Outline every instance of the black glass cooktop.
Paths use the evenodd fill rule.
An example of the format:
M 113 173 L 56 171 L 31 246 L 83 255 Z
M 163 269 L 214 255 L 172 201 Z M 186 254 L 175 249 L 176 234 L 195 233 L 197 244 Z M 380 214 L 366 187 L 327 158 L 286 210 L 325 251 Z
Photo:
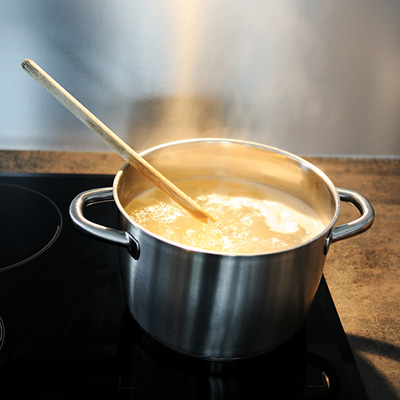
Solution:
M 0 398 L 6 399 L 249 399 L 367 399 L 367 395 L 327 286 L 323 278 L 306 324 L 288 342 L 275 350 L 261 356 L 228 362 L 207 362 L 184 356 L 162 346 L 141 330 L 125 307 L 119 271 L 118 252 L 115 246 L 84 236 L 73 227 L 68 212 L 70 202 L 77 194 L 87 189 L 111 186 L 113 177 L 100 175 L 6 174 L 0 174 Z M 89 206 L 86 212 L 90 219 L 108 226 L 116 226 L 118 212 L 113 202 Z

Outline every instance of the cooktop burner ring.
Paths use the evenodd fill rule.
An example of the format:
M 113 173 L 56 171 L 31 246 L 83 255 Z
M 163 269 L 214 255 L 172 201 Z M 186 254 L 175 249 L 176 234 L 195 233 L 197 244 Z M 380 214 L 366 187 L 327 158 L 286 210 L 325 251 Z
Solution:
M 4 323 L 1 317 L 0 318 L 0 351 L 2 348 L 4 343 L 5 337 L 5 328 Z
M 50 248 L 57 239 L 61 231 L 63 221 L 61 212 L 57 206 L 50 198 L 39 192 L 29 188 L 21 186 L 0 183 L 0 241 L 4 250 L 0 262 L 0 272 L 2 272 L 18 267 L 31 261 L 38 257 Z

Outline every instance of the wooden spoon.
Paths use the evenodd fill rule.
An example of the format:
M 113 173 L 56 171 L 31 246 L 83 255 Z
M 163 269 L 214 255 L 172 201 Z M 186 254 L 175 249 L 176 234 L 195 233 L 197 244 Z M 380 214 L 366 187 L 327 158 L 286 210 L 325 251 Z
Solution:
M 192 215 L 203 222 L 216 221 L 216 219 L 178 188 L 170 181 L 131 148 L 109 128 L 96 117 L 33 61 L 26 58 L 21 65 L 24 70 L 39 83 L 54 97 L 81 121 L 96 133 L 110 146 L 135 168 L 186 210 Z

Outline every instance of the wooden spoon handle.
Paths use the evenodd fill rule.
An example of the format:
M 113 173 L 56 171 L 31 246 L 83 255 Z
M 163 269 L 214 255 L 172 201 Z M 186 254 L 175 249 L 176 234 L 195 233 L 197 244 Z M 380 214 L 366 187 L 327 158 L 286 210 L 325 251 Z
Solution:
M 73 114 L 86 125 L 96 133 L 110 146 L 135 168 L 186 210 L 195 217 L 204 222 L 215 221 L 215 218 L 212 216 L 178 188 L 130 147 L 110 129 L 78 101 L 67 91 L 32 60 L 26 59 L 22 63 L 22 68 Z

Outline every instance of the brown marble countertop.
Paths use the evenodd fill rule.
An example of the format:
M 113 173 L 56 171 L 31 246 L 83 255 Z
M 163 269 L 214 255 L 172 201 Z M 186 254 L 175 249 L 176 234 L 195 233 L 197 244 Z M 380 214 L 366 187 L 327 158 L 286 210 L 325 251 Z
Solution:
M 326 173 L 337 187 L 342 187 L 358 191 L 368 198 L 374 206 L 376 214 L 375 222 L 370 230 L 356 237 L 332 244 L 326 260 L 324 273 L 343 325 L 351 346 L 370 399 L 400 399 L 400 229 L 400 159 L 316 158 L 307 158 Z M 124 162 L 117 154 L 108 153 L 51 152 L 43 151 L 0 151 L 0 172 L 95 173 L 115 174 Z M 355 208 L 343 203 L 340 222 L 349 221 L 358 217 Z

